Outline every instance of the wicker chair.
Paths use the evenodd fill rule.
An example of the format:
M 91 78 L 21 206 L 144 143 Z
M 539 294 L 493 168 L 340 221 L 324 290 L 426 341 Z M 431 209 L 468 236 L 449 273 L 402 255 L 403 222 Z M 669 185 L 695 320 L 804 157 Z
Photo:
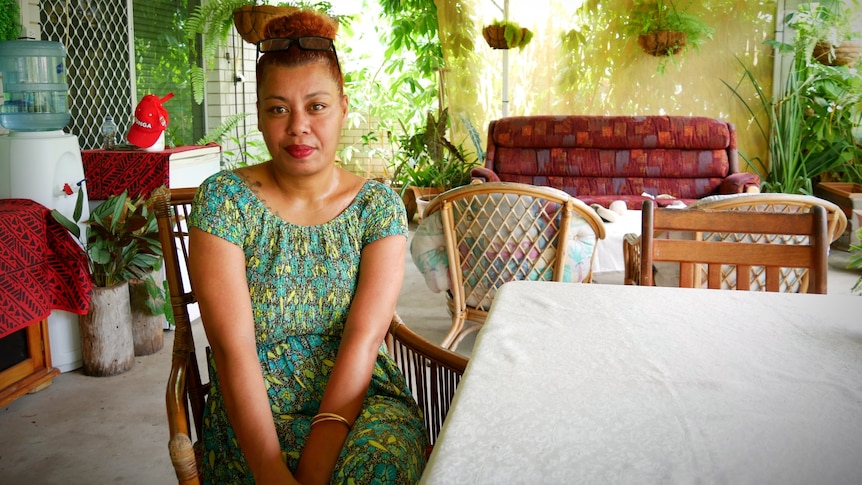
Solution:
M 509 281 L 528 280 L 590 282 L 597 239 L 605 237 L 604 224 L 592 208 L 558 189 L 515 183 L 491 182 L 467 185 L 446 191 L 431 201 L 425 213 L 427 218 L 440 211 L 449 276 L 449 309 L 453 319 L 451 328 L 442 342 L 443 346 L 454 350 L 466 335 L 479 329 L 484 321 L 497 288 Z
M 429 443 L 428 456 L 436 440 L 449 409 L 453 397 L 468 362 L 465 357 L 432 343 L 410 330 L 396 313 L 393 318 L 386 341 L 390 354 L 404 375 L 407 383 L 423 414 Z
M 169 446 L 170 457 L 180 484 L 198 484 L 201 459 L 199 441 L 202 431 L 202 415 L 210 384 L 202 378 L 187 305 L 197 303 L 187 277 L 188 250 L 186 222 L 196 188 L 165 189 L 160 187 L 153 194 L 160 239 L 164 255 L 166 278 L 176 325 L 174 338 L 172 362 L 166 390 L 167 415 L 170 435 Z M 435 345 L 410 330 L 398 316 L 394 315 L 386 340 L 388 350 L 399 367 L 425 418 L 429 443 L 435 442 L 453 395 L 467 362 L 466 358 Z
M 829 244 L 835 241 L 844 233 L 848 223 L 846 216 L 839 206 L 829 201 L 817 197 L 795 194 L 763 193 L 745 194 L 705 198 L 690 205 L 689 209 L 770 212 L 789 213 L 809 212 L 813 206 L 821 206 L 827 211 L 827 235 Z M 641 280 L 640 271 L 640 237 L 633 234 L 627 234 L 624 239 L 625 279 L 625 284 L 636 284 Z M 804 270 L 796 270 L 800 278 L 800 283 L 807 284 L 807 280 L 804 275 Z M 788 291 L 806 291 L 807 287 L 784 288 Z
M 728 289 L 826 293 L 827 261 L 828 246 L 826 209 L 817 204 L 806 212 L 774 212 L 684 209 L 655 209 L 652 201 L 645 201 L 643 207 L 640 284 L 650 286 L 654 284 L 653 267 L 656 262 L 679 263 L 679 286 L 690 288 Z

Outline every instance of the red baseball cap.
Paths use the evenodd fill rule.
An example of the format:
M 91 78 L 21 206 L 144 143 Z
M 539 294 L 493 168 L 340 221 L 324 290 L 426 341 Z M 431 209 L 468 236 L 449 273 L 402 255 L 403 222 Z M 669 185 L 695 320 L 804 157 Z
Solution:
M 174 93 L 169 93 L 165 97 L 160 98 L 153 94 L 149 94 L 143 97 L 137 106 L 135 112 L 135 118 L 128 135 L 128 141 L 133 144 L 141 148 L 148 148 L 154 145 L 162 133 L 167 127 L 169 120 L 169 116 L 167 111 L 162 104 L 173 97 Z

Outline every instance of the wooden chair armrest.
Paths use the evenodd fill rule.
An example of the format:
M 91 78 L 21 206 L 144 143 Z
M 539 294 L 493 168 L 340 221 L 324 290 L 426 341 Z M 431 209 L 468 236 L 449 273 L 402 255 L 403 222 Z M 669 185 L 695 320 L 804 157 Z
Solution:
M 622 242 L 623 246 L 624 265 L 625 271 L 624 280 L 624 284 L 629 285 L 640 285 L 641 247 L 641 239 L 639 235 L 634 233 L 625 234 Z

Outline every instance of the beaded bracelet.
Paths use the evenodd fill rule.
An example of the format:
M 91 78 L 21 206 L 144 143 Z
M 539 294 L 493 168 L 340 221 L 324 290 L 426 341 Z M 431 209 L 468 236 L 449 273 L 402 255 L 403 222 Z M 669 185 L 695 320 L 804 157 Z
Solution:
M 314 425 L 324 421 L 336 421 L 342 423 L 350 429 L 352 428 L 352 426 L 347 419 L 337 414 L 333 413 L 319 413 L 312 418 L 311 426 L 315 426 Z

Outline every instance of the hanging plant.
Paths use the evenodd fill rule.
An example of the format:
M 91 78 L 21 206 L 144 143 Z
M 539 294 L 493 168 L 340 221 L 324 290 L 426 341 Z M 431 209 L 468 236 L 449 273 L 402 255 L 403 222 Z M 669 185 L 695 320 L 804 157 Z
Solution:
M 202 50 L 202 57 L 212 68 L 219 47 L 226 46 L 229 34 L 234 26 L 245 41 L 255 43 L 260 40 L 259 35 L 268 20 L 274 16 L 286 14 L 298 8 L 308 8 L 328 13 L 333 9 L 328 1 L 315 2 L 298 0 L 281 2 L 262 0 L 209 0 L 196 7 L 190 15 L 184 29 L 191 44 L 191 50 L 195 50 L 194 43 L 200 35 L 203 41 Z M 196 104 L 202 103 L 205 80 L 203 68 L 199 66 L 192 66 L 191 75 L 192 90 Z
M 846 5 L 838 0 L 826 0 L 815 3 L 803 3 L 785 17 L 785 23 L 796 32 L 795 44 L 806 54 L 810 52 L 812 58 L 823 64 L 830 66 L 855 65 L 862 52 L 862 36 L 859 32 L 860 6 L 859 0 L 849 0 Z
M 636 36 L 638 43 L 645 52 L 651 55 L 663 58 L 659 63 L 658 71 L 663 73 L 670 57 L 680 53 L 684 55 L 690 50 L 698 48 L 713 36 L 714 29 L 710 27 L 699 17 L 686 13 L 692 2 L 682 7 L 678 6 L 677 2 L 673 0 L 635 0 L 633 9 L 623 20 L 623 33 L 629 36 Z
M 498 49 L 506 49 L 517 48 L 521 50 L 531 41 L 533 34 L 530 30 L 520 27 L 516 22 L 498 20 L 483 28 L 483 36 L 491 48 Z

